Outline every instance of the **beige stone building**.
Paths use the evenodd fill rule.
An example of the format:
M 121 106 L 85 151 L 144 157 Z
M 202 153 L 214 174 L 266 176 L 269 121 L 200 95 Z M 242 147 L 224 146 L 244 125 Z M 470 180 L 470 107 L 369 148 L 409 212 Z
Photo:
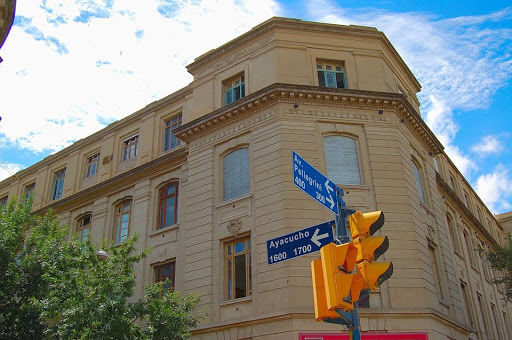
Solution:
M 40 213 L 51 207 L 59 213 L 62 222 L 71 225 L 71 231 L 97 242 L 106 238 L 120 243 L 128 235 L 139 234 L 139 248 L 150 246 L 155 249 L 138 268 L 138 294 L 142 294 L 142 284 L 170 277 L 179 292 L 199 292 L 209 315 L 194 332 L 193 339 L 347 339 L 345 327 L 314 321 L 310 262 L 319 256 L 318 252 L 269 265 L 266 241 L 334 218 L 333 214 L 294 186 L 292 172 L 292 149 L 345 190 L 347 207 L 364 211 L 384 210 L 386 223 L 379 233 L 388 236 L 391 244 L 383 259 L 394 263 L 394 274 L 375 292 L 371 293 L 365 308 L 359 309 L 363 334 L 381 334 L 371 339 L 507 339 L 512 330 L 510 304 L 503 304 L 501 288 L 491 283 L 494 276 L 476 250 L 503 239 L 504 230 L 444 152 L 443 147 L 421 118 L 417 96 L 421 86 L 383 33 L 370 27 L 332 25 L 274 17 L 235 39 L 197 58 L 187 69 L 195 78 L 190 84 L 1 182 L 0 200 L 35 190 L 35 212 Z

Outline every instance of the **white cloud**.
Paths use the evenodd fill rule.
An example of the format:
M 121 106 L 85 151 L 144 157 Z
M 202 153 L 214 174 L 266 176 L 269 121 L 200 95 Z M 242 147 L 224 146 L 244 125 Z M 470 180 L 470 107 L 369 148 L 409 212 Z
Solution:
M 483 157 L 489 154 L 498 154 L 504 150 L 504 146 L 499 139 L 499 136 L 490 135 L 482 138 L 480 142 L 472 146 L 471 150 L 477 153 L 479 156 Z
M 0 162 L 0 181 L 1 181 L 16 174 L 19 171 L 25 168 L 26 167 L 20 164 L 10 163 L 6 163 Z
M 475 189 L 479 196 L 493 213 L 503 213 L 512 210 L 512 204 L 510 204 L 510 199 L 512 199 L 512 180 L 511 175 L 507 169 L 503 165 L 499 164 L 492 173 L 486 174 L 479 176 L 476 182 Z
M 167 1 L 108 1 L 106 8 L 104 1 L 67 1 L 47 0 L 45 6 L 32 0 L 17 3 L 17 21 L 2 49 L 3 62 L 0 68 L 1 115 L 0 136 L 5 143 L 37 152 L 54 152 L 100 129 L 110 122 L 124 117 L 152 102 L 187 85 L 193 79 L 184 67 L 198 56 L 228 41 L 279 12 L 278 4 L 271 0 L 252 1 L 248 0 L 208 0 L 184 2 L 173 12 L 163 12 L 160 7 Z

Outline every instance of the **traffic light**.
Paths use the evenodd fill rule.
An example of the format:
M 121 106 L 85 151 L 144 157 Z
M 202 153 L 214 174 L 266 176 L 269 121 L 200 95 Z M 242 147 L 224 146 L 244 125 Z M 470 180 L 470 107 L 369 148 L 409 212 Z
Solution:
M 357 250 L 356 263 L 357 261 L 357 275 L 363 279 L 362 289 L 370 289 L 374 291 L 379 286 L 393 274 L 393 265 L 389 262 L 373 262 L 389 248 L 389 241 L 387 236 L 374 237 L 370 237 L 384 225 L 384 216 L 383 212 L 379 211 L 364 213 L 357 211 L 349 217 L 349 225 L 351 233 L 353 239 L 352 243 Z
M 335 311 L 331 311 L 327 308 L 326 291 L 325 283 L 323 274 L 321 258 L 311 262 L 312 279 L 313 289 L 314 302 L 315 314 L 315 320 L 320 321 L 326 319 L 335 319 L 340 317 Z
M 324 278 L 326 299 L 326 303 L 329 310 L 342 309 L 345 311 L 349 311 L 353 310 L 353 302 L 358 300 L 361 289 L 363 283 L 362 279 L 355 274 L 351 274 L 354 268 L 356 262 L 357 250 L 352 244 L 348 243 L 338 245 L 331 243 L 320 249 L 322 269 Z

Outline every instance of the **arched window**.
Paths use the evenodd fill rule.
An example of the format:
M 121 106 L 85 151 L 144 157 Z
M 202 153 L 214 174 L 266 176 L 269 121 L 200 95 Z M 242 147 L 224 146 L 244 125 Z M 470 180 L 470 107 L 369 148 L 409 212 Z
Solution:
M 223 183 L 224 201 L 228 200 L 250 193 L 249 170 L 249 158 L 248 147 L 235 150 L 226 155 L 223 160 Z
M 89 238 L 92 216 L 91 214 L 87 214 L 78 219 L 77 224 L 76 230 L 78 235 L 78 239 L 83 242 L 84 242 Z
M 117 244 L 122 243 L 127 237 L 129 233 L 129 227 L 131 211 L 131 207 L 132 203 L 131 200 L 125 200 L 116 205 L 115 210 L 114 236 L 114 242 Z
M 178 201 L 178 182 L 174 182 L 166 185 L 159 190 L 159 215 L 157 229 L 165 228 L 173 225 L 177 223 Z
M 420 173 L 420 169 L 417 163 L 413 160 L 412 164 L 415 181 L 418 194 L 419 198 L 421 202 L 425 202 L 424 192 L 423 190 L 423 186 Z
M 327 168 L 327 175 L 330 180 L 337 184 L 347 184 L 358 185 L 362 184 L 361 180 L 359 164 L 356 143 L 355 139 L 344 136 L 328 136 L 324 138 L 324 145 Z

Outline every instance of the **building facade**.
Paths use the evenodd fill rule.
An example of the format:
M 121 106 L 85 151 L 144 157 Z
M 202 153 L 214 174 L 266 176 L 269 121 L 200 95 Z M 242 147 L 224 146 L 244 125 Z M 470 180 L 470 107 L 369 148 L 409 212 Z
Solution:
M 34 210 L 39 214 L 52 207 L 59 215 L 62 223 L 71 225 L 70 232 L 97 242 L 106 238 L 118 243 L 138 232 L 140 249 L 151 246 L 154 251 L 138 266 L 138 294 L 142 294 L 143 284 L 170 278 L 176 291 L 201 293 L 201 303 L 210 313 L 193 332 L 193 339 L 343 339 L 347 333 L 345 327 L 314 321 L 310 262 L 320 255 L 316 253 L 269 265 L 266 241 L 334 218 L 333 214 L 300 191 L 292 181 L 292 150 L 344 189 L 347 207 L 364 211 L 383 210 L 387 219 L 380 233 L 389 237 L 390 246 L 383 259 L 394 263 L 394 273 L 359 311 L 362 331 L 383 334 L 414 334 L 408 338 L 437 339 L 506 339 L 511 332 L 511 305 L 503 303 L 502 288 L 491 283 L 494 275 L 477 250 L 503 240 L 504 230 L 444 152 L 443 147 L 421 118 L 417 96 L 421 86 L 382 32 L 369 27 L 332 25 L 274 17 L 232 41 L 201 56 L 187 67 L 195 79 L 187 86 L 51 156 L 0 183 L 0 201 L 35 191 Z

